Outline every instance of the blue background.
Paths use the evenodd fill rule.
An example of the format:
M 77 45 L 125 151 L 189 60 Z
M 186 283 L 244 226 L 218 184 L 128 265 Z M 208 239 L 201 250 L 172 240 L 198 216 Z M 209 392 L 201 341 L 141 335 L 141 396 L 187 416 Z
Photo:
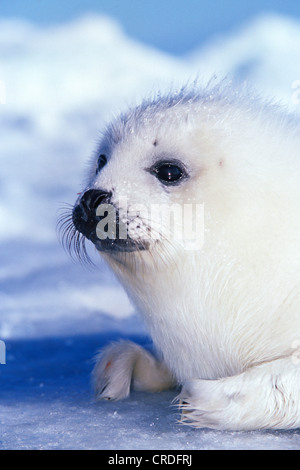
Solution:
M 300 0 L 253 0 L 249 1 L 231 0 L 79 0 L 0 0 L 0 17 L 15 17 L 26 18 L 35 22 L 46 24 L 63 22 L 69 19 L 78 17 L 85 13 L 92 13 L 105 14 L 118 20 L 127 34 L 140 41 L 170 53 L 178 55 L 183 54 L 202 44 L 212 36 L 222 33 L 226 33 L 262 13 L 278 13 L 300 19 Z

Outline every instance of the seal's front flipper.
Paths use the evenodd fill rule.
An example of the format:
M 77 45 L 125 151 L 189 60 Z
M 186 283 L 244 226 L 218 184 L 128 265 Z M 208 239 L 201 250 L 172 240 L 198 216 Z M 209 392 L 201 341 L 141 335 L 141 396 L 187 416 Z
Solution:
M 96 397 L 98 399 L 119 400 L 128 396 L 131 388 L 135 390 L 142 391 L 156 392 L 168 389 L 174 387 L 176 382 L 164 363 L 158 360 L 143 348 L 135 343 L 128 341 L 121 341 L 119 342 L 110 344 L 99 353 L 96 358 L 96 364 L 92 373 L 93 384 Z

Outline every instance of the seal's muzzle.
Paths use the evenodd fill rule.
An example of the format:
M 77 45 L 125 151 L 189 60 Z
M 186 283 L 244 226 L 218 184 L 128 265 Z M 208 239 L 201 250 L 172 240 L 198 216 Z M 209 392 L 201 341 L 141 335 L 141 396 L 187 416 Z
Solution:
M 97 249 L 101 251 L 124 251 L 129 252 L 147 249 L 148 244 L 144 242 L 139 242 L 131 238 L 127 235 L 126 226 L 124 231 L 124 222 L 121 230 L 119 214 L 116 208 L 111 203 L 111 198 L 112 194 L 103 190 L 91 189 L 85 192 L 81 197 L 78 203 L 74 206 L 72 214 L 72 220 L 75 227 L 82 235 L 94 243 Z M 112 209 L 111 213 L 114 218 L 112 222 L 113 230 L 99 230 L 99 224 L 106 216 L 110 208 Z M 104 208 L 104 210 L 98 210 Z

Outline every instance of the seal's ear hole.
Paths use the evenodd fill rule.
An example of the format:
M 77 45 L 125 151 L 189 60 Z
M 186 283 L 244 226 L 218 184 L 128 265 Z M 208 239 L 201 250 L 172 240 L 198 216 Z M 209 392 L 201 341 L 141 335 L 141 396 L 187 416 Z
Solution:
M 105 166 L 107 162 L 107 158 L 106 155 L 102 154 L 100 154 L 98 158 L 96 173 L 97 175 L 99 171 Z

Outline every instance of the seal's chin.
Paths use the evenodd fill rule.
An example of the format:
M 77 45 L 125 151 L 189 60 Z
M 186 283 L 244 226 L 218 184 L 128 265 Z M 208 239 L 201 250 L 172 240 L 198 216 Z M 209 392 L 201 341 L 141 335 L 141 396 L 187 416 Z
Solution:
M 149 242 L 143 241 L 143 242 L 135 240 L 129 238 L 125 239 L 110 239 L 108 238 L 104 239 L 100 239 L 96 236 L 97 237 L 89 237 L 89 239 L 95 246 L 97 250 L 101 252 L 112 253 L 124 253 L 133 252 L 144 251 L 149 249 Z

